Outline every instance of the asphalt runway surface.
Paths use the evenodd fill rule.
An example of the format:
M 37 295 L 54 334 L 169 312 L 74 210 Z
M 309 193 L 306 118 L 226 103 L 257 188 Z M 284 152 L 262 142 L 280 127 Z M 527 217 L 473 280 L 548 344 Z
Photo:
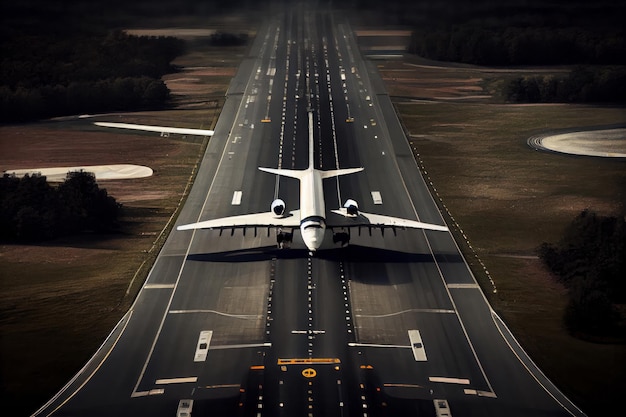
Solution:
M 235 231 L 172 231 L 134 305 L 91 360 L 61 392 L 35 414 L 39 416 L 282 416 L 552 416 L 583 415 L 532 363 L 486 301 L 450 233 L 418 230 L 352 232 L 350 247 L 322 249 L 312 258 L 295 236 L 292 249 L 277 249 L 274 229 Z M 177 225 L 232 215 L 267 211 L 276 196 L 286 201 L 288 210 L 299 208 L 298 181 L 261 172 L 256 167 L 305 169 L 308 161 L 308 105 L 314 110 L 316 169 L 365 167 L 364 172 L 324 181 L 326 209 L 339 208 L 348 197 L 356 200 L 363 211 L 443 224 L 442 218 L 420 173 L 374 63 L 362 60 L 350 27 L 342 17 L 323 10 L 299 8 L 275 16 L 261 29 L 230 86 L 227 99 L 189 197 Z

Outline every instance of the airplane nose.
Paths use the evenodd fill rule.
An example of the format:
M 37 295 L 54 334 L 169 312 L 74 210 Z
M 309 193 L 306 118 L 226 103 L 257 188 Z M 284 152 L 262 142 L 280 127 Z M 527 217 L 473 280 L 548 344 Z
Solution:
M 311 251 L 316 251 L 320 246 L 322 242 L 323 238 L 323 229 L 314 229 L 310 228 L 312 229 L 307 229 L 303 231 L 302 237 L 306 247 Z

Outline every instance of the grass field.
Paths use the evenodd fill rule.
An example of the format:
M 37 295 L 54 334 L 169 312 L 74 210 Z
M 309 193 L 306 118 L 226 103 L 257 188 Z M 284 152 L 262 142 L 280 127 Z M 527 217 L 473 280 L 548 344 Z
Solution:
M 625 198 L 624 162 L 537 152 L 526 146 L 527 137 L 546 130 L 625 122 L 624 108 L 587 106 L 519 106 L 502 104 L 497 96 L 500 80 L 513 72 L 460 67 L 434 67 L 409 57 L 405 62 L 384 62 L 379 65 L 414 148 L 444 205 L 472 245 L 460 243 L 492 303 L 536 362 L 572 399 L 592 416 L 601 414 L 603 403 L 610 407 L 626 387 L 624 346 L 594 344 L 569 337 L 560 321 L 567 298 L 564 289 L 545 272 L 533 251 L 543 241 L 557 241 L 564 226 L 582 209 L 589 208 L 604 213 L 613 213 L 623 206 Z M 137 163 L 155 168 L 154 178 L 111 182 L 100 184 L 126 206 L 124 234 L 69 238 L 34 246 L 0 245 L 0 342 L 3 403 L 19 403 L 25 416 L 47 401 L 86 362 L 128 308 L 157 253 L 165 228 L 180 202 L 202 152 L 205 140 L 98 130 L 84 120 L 0 127 L 0 169 L 82 164 Z M 244 49 L 215 49 L 198 42 L 177 64 L 189 69 L 166 78 L 178 107 L 174 110 L 121 115 L 110 121 L 209 128 L 214 124 L 231 77 Z M 494 294 L 483 264 L 498 290 Z
M 0 399 L 14 415 L 29 415 L 54 395 L 88 360 L 132 303 L 172 225 L 172 220 L 192 179 L 207 142 L 206 138 L 173 136 L 165 138 L 153 134 L 94 127 L 89 119 L 73 119 L 0 127 L 0 170 L 60 166 L 132 163 L 150 166 L 155 171 L 151 178 L 100 182 L 100 186 L 124 205 L 121 234 L 70 237 L 34 245 L 0 245 L 0 336 L 0 369 L 2 387 Z M 246 48 L 214 48 L 201 44 L 175 62 L 185 70 L 165 77 L 177 105 L 173 110 L 109 115 L 97 120 L 211 129 L 217 121 L 227 87 Z
M 626 346 L 591 343 L 571 337 L 563 327 L 562 318 L 567 300 L 566 290 L 549 275 L 536 256 L 535 249 L 543 242 L 557 242 L 567 224 L 585 207 L 603 214 L 619 214 L 626 205 L 626 161 L 603 158 L 570 156 L 532 150 L 526 143 L 527 138 L 540 132 L 571 128 L 613 124 L 626 122 L 626 110 L 620 107 L 569 105 L 511 105 L 501 103 L 497 90 L 500 80 L 511 73 L 471 68 L 437 68 L 406 63 L 390 62 L 379 65 L 402 120 L 410 136 L 410 142 L 426 176 L 432 181 L 442 210 L 455 220 L 457 238 L 493 307 L 504 319 L 530 355 L 547 375 L 578 405 L 590 415 L 603 415 L 626 387 Z

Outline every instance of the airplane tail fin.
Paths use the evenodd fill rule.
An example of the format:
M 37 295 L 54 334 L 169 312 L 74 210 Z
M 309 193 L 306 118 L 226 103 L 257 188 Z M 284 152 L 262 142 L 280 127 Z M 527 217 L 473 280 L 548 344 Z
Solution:
M 314 149 L 313 126 L 313 111 L 308 111 L 309 127 L 309 166 L 307 170 L 278 169 L 259 167 L 259 170 L 266 172 L 297 179 L 300 180 L 304 177 L 305 173 L 310 172 L 314 170 L 319 172 L 322 179 L 336 177 L 350 174 L 362 171 L 364 167 L 356 168 L 340 169 L 323 171 L 315 169 L 314 164 Z

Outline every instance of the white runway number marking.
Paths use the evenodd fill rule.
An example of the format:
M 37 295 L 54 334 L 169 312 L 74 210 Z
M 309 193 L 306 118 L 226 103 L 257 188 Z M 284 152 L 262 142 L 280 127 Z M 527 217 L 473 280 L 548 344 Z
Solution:
M 212 336 L 212 331 L 201 331 L 198 339 L 196 351 L 194 357 L 194 362 L 202 362 L 206 361 L 207 356 Z

